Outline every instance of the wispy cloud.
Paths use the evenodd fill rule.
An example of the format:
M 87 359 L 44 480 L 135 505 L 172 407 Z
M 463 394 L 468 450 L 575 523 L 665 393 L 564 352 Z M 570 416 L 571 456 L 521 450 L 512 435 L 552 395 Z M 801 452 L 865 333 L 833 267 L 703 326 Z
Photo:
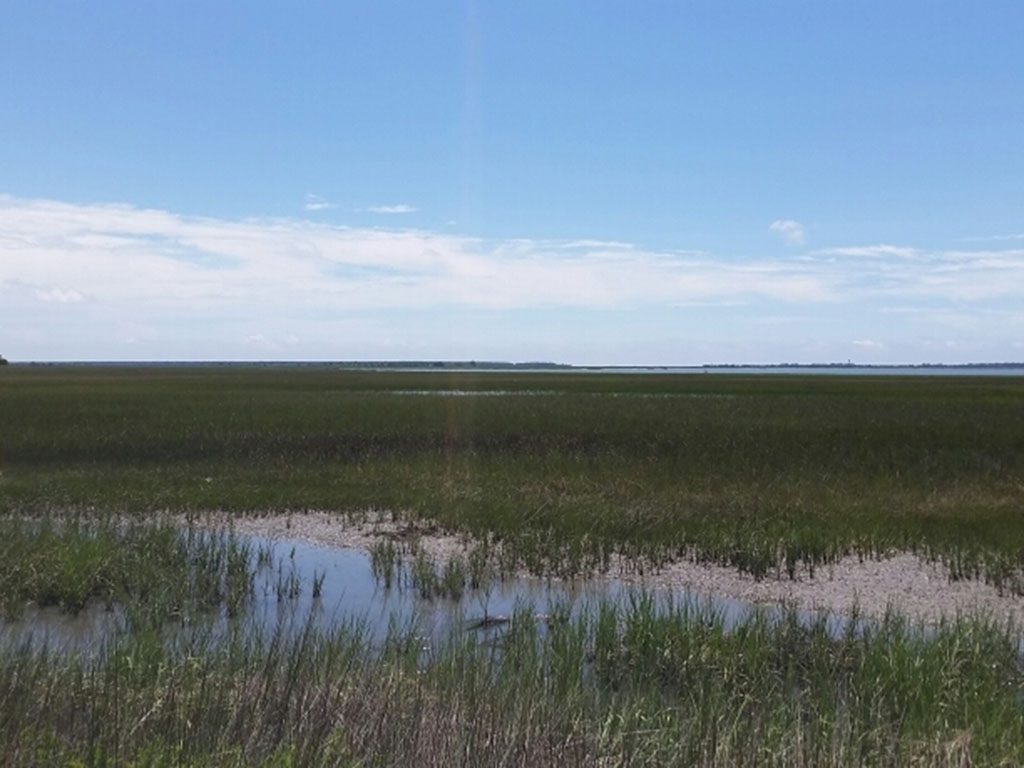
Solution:
M 383 214 L 403 214 L 415 212 L 419 209 L 414 206 L 406 204 L 396 204 L 394 205 L 386 205 L 368 206 L 365 210 L 372 213 Z
M 232 220 L 186 216 L 122 205 L 76 205 L 53 201 L 0 198 L 0 286 L 12 292 L 22 287 L 53 300 L 73 300 L 75 295 L 89 295 L 94 302 L 132 302 L 141 307 L 176 306 L 199 312 L 204 305 L 382 307 L 459 306 L 505 308 L 549 306 L 608 307 L 760 297 L 780 301 L 820 301 L 832 296 L 831 279 L 794 262 L 760 259 L 726 261 L 575 242 L 569 250 L 556 243 L 526 239 L 491 241 L 433 232 L 346 228 L 295 220 Z M 56 273 L 75 287 L 76 294 L 55 292 L 51 280 Z
M 317 211 L 333 209 L 337 208 L 337 205 L 328 201 L 317 195 L 310 193 L 306 193 L 305 200 L 304 209 L 308 211 Z
M 857 347 L 870 350 L 882 350 L 886 348 L 886 345 L 882 342 L 870 339 L 863 339 L 859 340 L 855 340 L 851 343 Z
M 112 204 L 83 205 L 0 196 L 0 328 L 30 351 L 49 338 L 136 338 L 140 355 L 191 322 L 197 338 L 217 337 L 256 345 L 259 333 L 278 350 L 317 348 L 317 340 L 374 338 L 373 354 L 385 357 L 394 336 L 364 324 L 387 315 L 404 328 L 410 311 L 520 313 L 519 318 L 550 310 L 593 319 L 606 310 L 627 310 L 637 318 L 659 312 L 729 312 L 737 334 L 759 334 L 765 316 L 797 313 L 810 337 L 819 331 L 821 318 L 859 316 L 869 303 L 880 318 L 886 308 L 907 310 L 905 323 L 927 327 L 908 312 L 955 313 L 976 318 L 976 331 L 1008 328 L 1009 321 L 985 314 L 1012 305 L 1024 292 L 1024 247 L 930 250 L 900 245 L 849 246 L 815 251 L 798 251 L 785 258 L 718 258 L 703 252 L 666 252 L 604 240 L 481 239 L 433 231 L 343 227 L 304 219 L 224 219 Z M 846 320 L 834 323 L 846 339 L 884 343 L 892 355 L 891 321 L 854 329 Z M 192 346 L 164 347 L 155 356 L 195 356 Z M 633 336 L 616 341 L 626 350 L 636 350 Z M 83 321 L 68 326 L 67 313 L 76 313 Z M 614 321 L 609 319 L 601 333 L 613 333 Z M 507 336 L 521 336 L 509 323 Z M 538 334 L 530 350 L 547 338 Z
M 35 296 L 41 301 L 51 303 L 59 303 L 64 304 L 77 303 L 83 301 L 84 297 L 78 291 L 71 289 L 64 289 L 56 287 L 48 289 L 39 289 L 35 291 Z
M 558 246 L 565 249 L 589 249 L 612 250 L 626 250 L 633 249 L 635 246 L 631 243 L 621 241 L 589 239 L 582 239 L 558 243 Z
M 786 259 L 753 258 L 724 260 L 702 253 L 683 254 L 651 251 L 624 243 L 595 240 L 551 241 L 524 238 L 494 241 L 428 231 L 357 229 L 297 220 L 234 220 L 188 216 L 122 205 L 83 205 L 0 197 L 0 281 L 10 290 L 19 285 L 38 300 L 67 303 L 99 299 L 268 301 L 274 303 L 345 302 L 348 306 L 462 305 L 488 307 L 581 306 L 601 307 L 748 299 L 799 301 L 845 300 L 864 295 L 972 299 L 1024 293 L 1024 249 L 931 251 L 896 245 L 849 246 L 802 253 Z M 53 275 L 61 275 L 63 285 L 54 286 Z
M 786 220 L 777 220 L 772 222 L 769 227 L 770 230 L 780 235 L 787 244 L 794 245 L 799 245 L 804 243 L 806 239 L 806 233 L 804 227 L 798 221 L 788 219 Z
M 974 242 L 997 241 L 1003 241 L 1024 240 L 1024 233 L 1016 233 L 1014 234 L 1009 234 L 982 236 L 965 237 L 961 238 L 961 242 Z
M 890 257 L 895 257 L 901 259 L 911 259 L 919 256 L 920 250 L 911 247 L 897 246 L 885 244 L 877 245 L 829 248 L 816 251 L 817 254 L 826 255 L 880 259 Z

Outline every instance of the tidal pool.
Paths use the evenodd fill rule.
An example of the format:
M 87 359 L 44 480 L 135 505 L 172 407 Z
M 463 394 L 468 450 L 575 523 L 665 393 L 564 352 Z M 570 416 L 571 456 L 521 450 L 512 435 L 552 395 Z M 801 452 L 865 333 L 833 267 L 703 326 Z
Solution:
M 516 611 L 527 611 L 539 617 L 541 626 L 548 613 L 556 609 L 576 614 L 604 599 L 627 603 L 642 593 L 636 585 L 605 579 L 562 581 L 519 576 L 492 582 L 475 590 L 467 587 L 458 599 L 442 596 L 424 597 L 410 580 L 408 562 L 398 570 L 392 585 L 386 588 L 374 572 L 370 555 L 363 550 L 318 546 L 298 541 L 238 536 L 252 547 L 253 561 L 261 563 L 256 572 L 253 596 L 244 615 L 229 619 L 223 611 L 209 614 L 201 621 L 192 621 L 190 626 L 222 632 L 232 621 L 243 620 L 255 631 L 274 632 L 281 628 L 313 626 L 328 630 L 346 623 L 359 623 L 372 640 L 383 640 L 391 629 L 414 630 L 426 644 L 457 631 L 500 633 Z M 29 606 L 17 620 L 0 621 L 0 643 L 8 647 L 25 644 L 60 649 L 98 648 L 115 633 L 128 627 L 124 610 L 94 600 L 76 615 L 67 615 L 55 607 L 40 608 Z M 750 611 L 752 606 L 733 600 L 696 597 L 684 591 L 652 590 L 647 592 L 661 605 L 689 599 L 720 614 L 728 627 Z M 188 627 L 170 618 L 167 623 L 168 632 L 179 632 Z

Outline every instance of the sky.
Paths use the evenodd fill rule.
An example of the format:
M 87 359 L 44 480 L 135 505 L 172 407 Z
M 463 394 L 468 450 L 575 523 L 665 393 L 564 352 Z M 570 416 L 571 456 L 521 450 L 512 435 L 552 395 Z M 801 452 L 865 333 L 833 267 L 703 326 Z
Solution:
M 629 365 L 798 362 L 945 363 L 1024 360 L 1024 4 L 1017 2 L 567 2 L 189 2 L 0 0 L 0 354 L 11 360 L 507 360 Z

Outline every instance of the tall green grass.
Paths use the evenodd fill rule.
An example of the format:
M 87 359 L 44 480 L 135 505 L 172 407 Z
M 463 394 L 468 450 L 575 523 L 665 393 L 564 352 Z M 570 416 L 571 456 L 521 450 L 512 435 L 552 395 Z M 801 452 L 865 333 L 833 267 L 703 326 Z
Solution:
M 113 605 L 143 604 L 162 618 L 224 608 L 233 616 L 244 610 L 252 594 L 255 566 L 250 545 L 226 533 L 209 532 L 188 528 L 183 530 L 169 522 L 129 521 L 110 519 L 26 519 L 0 518 L 0 613 L 8 619 L 18 617 L 29 603 L 41 607 L 56 606 L 69 613 L 77 613 L 91 600 Z
M 928 630 L 891 615 L 878 624 L 852 623 L 837 637 L 823 620 L 809 625 L 792 613 L 755 613 L 731 627 L 708 607 L 690 601 L 656 607 L 653 597 L 640 593 L 630 602 L 557 607 L 543 624 L 523 605 L 498 643 L 484 635 L 457 632 L 439 640 L 424 654 L 422 637 L 413 629 L 396 629 L 380 647 L 355 623 L 330 634 L 302 625 L 267 636 L 255 631 L 196 635 L 190 642 L 170 644 L 157 633 L 137 632 L 121 637 L 98 654 L 62 655 L 29 646 L 0 649 L 0 737 L 7 765 L 362 765 L 483 766 L 528 765 L 776 765 L 780 766 L 1015 765 L 1024 761 L 1024 671 L 1018 643 L 1021 631 L 984 618 L 959 618 Z
M 852 553 L 871 557 L 898 548 L 949 562 L 954 577 L 982 576 L 1010 591 L 1021 591 L 1024 542 L 1024 380 L 1012 377 L 862 377 L 433 373 L 380 373 L 319 368 L 9 368 L 0 372 L 0 511 L 95 509 L 132 513 L 171 510 L 389 509 L 502 542 L 539 573 L 573 572 L 606 566 L 611 551 L 633 555 L 650 563 L 681 556 L 733 565 L 759 576 L 796 574 Z M 513 392 L 490 397 L 402 395 L 418 390 Z
M 331 633 L 310 625 L 257 632 L 245 616 L 256 567 L 276 569 L 274 588 L 283 602 L 308 587 L 266 551 L 252 551 L 231 536 L 176 529 L 153 515 L 171 511 L 392 510 L 397 518 L 426 518 L 477 537 L 469 556 L 443 563 L 384 539 L 371 554 L 376 577 L 430 597 L 454 597 L 520 567 L 551 576 L 607 569 L 613 552 L 632 556 L 638 569 L 678 556 L 734 565 L 757 575 L 796 575 L 850 553 L 872 556 L 899 548 L 947 562 L 954 578 L 986 578 L 1009 591 L 1020 591 L 1024 549 L 1024 382 L 1018 379 L 785 377 L 349 372 L 323 368 L 265 369 L 7 368 L 0 371 L 0 514 L 0 605 L 9 619 L 31 602 L 74 612 L 93 600 L 123 606 L 129 625 L 98 649 L 57 651 L 35 643 L 0 645 L 0 742 L 7 765 L 776 765 L 1016 765 L 1024 763 L 1024 677 L 1019 628 L 982 616 L 949 618 L 937 627 L 916 626 L 893 614 L 877 622 L 849 621 L 837 635 L 824 618 L 810 625 L 793 611 L 755 613 L 734 624 L 697 602 L 660 605 L 643 592 L 624 604 L 557 605 L 544 620 L 524 605 L 501 634 L 454 631 L 428 648 L 416 627 L 397 627 L 381 646 L 356 622 Z M 187 621 L 185 631 L 167 632 L 167 617 L 207 611 L 236 616 L 226 627 Z M 424 389 L 546 392 L 486 397 L 406 395 Z

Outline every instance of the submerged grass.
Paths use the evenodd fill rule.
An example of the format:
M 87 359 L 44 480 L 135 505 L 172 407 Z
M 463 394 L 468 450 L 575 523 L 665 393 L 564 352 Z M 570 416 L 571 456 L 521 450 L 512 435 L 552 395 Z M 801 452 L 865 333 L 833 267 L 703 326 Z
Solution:
M 808 625 L 793 614 L 755 613 L 729 628 L 715 611 L 693 602 L 657 606 L 653 597 L 639 592 L 631 602 L 557 607 L 543 624 L 523 605 L 497 644 L 471 633 L 453 633 L 424 653 L 417 631 L 397 629 L 382 646 L 374 646 L 356 623 L 327 634 L 308 625 L 282 629 L 269 636 L 243 630 L 170 643 L 155 633 L 138 632 L 118 639 L 96 655 L 62 655 L 31 647 L 0 650 L 0 736 L 8 765 L 459 765 L 748 765 L 811 766 L 1020 764 L 1024 759 L 1024 671 L 1018 641 L 1021 631 L 980 617 L 955 619 L 927 631 L 892 614 L 878 624 L 851 623 L 838 636 L 822 621 Z

